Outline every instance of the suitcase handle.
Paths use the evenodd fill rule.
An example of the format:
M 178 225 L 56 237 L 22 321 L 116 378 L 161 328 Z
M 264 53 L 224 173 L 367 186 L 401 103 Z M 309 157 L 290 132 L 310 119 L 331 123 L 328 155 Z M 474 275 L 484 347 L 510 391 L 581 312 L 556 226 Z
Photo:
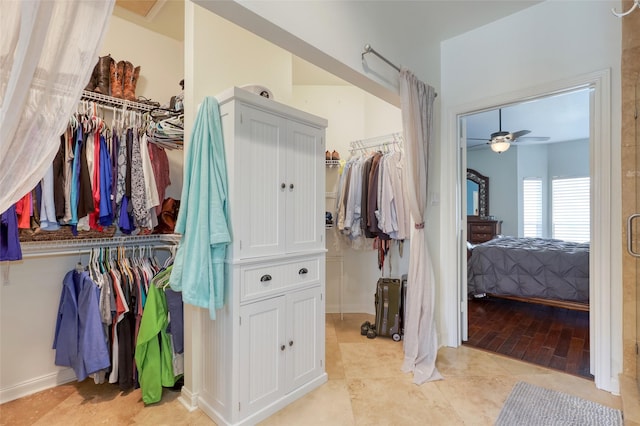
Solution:
M 298 271 L 299 275 L 303 275 L 308 273 L 308 269 L 306 268 L 302 268 Z
M 272 280 L 272 276 L 268 274 L 264 274 L 260 279 L 261 282 L 267 282 L 271 280 Z

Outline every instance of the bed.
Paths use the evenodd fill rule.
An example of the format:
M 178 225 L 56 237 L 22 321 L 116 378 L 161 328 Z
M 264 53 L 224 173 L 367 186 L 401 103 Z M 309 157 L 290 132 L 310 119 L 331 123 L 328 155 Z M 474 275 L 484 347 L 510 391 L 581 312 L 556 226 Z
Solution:
M 577 243 L 551 239 L 502 237 L 483 243 L 470 246 L 471 254 L 468 260 L 468 289 L 470 297 L 496 296 L 557 306 L 573 309 L 588 310 L 589 296 L 589 243 Z

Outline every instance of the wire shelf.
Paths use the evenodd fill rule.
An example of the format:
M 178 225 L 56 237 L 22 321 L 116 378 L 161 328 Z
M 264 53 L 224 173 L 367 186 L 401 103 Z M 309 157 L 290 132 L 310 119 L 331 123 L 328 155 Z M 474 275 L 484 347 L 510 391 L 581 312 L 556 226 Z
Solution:
M 153 105 L 121 99 L 106 95 L 90 91 L 84 90 L 80 100 L 86 100 L 93 101 L 113 107 L 123 107 L 129 110 L 146 111 L 150 111 L 159 106 Z
M 159 246 L 175 246 L 180 242 L 181 234 L 150 234 L 148 235 L 121 236 L 106 238 L 89 238 L 69 240 L 41 241 L 21 242 L 21 248 L 23 257 L 28 257 L 48 255 L 58 255 L 84 253 L 88 253 L 92 248 L 99 247 L 130 247 L 146 245 Z
M 353 154 L 359 151 L 363 152 L 369 150 L 373 148 L 385 148 L 393 145 L 397 145 L 401 148 L 404 141 L 402 132 L 397 132 L 388 135 L 380 136 L 361 140 L 357 140 L 350 142 L 350 150 L 352 154 Z

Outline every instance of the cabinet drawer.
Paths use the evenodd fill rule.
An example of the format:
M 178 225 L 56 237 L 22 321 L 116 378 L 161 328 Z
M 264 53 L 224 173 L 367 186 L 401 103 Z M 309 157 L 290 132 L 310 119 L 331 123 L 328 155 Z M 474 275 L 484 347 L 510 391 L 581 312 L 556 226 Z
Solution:
M 489 224 L 472 224 L 471 227 L 471 231 L 473 234 L 482 233 L 493 233 L 494 231 L 494 226 Z
M 289 276 L 293 284 L 301 284 L 309 282 L 316 281 L 319 279 L 319 259 L 315 258 L 316 259 L 309 259 L 293 263 L 290 265 L 290 269 Z
M 278 290 L 285 286 L 289 280 L 287 278 L 289 265 L 282 264 L 266 266 L 264 265 L 254 268 L 247 268 L 242 271 L 242 283 L 241 300 Z
M 492 239 L 493 237 L 493 233 L 472 233 L 471 238 L 473 243 L 479 243 L 488 241 Z
M 304 285 L 309 283 L 318 282 L 320 277 L 320 259 L 315 257 L 286 262 L 280 262 L 243 267 L 241 270 L 241 292 L 240 297 L 242 302 L 285 291 L 287 288 Z

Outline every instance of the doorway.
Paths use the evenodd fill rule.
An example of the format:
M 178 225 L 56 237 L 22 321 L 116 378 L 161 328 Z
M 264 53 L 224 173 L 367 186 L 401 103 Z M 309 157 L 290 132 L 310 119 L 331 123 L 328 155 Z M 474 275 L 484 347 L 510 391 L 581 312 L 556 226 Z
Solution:
M 591 371 L 598 388 L 615 392 L 618 388 L 617 373 L 614 361 L 621 357 L 617 349 L 621 344 L 621 318 L 611 313 L 616 309 L 615 296 L 620 290 L 618 283 L 612 277 L 611 263 L 616 257 L 616 250 L 611 237 L 615 223 L 611 201 L 611 159 L 612 153 L 610 127 L 610 74 L 608 69 L 535 88 L 527 89 L 466 105 L 451 110 L 449 129 L 458 142 L 456 160 L 456 201 L 450 204 L 452 216 L 458 218 L 454 225 L 459 236 L 455 250 L 457 261 L 456 275 L 459 286 L 457 290 L 457 306 L 458 344 L 467 339 L 467 282 L 466 209 L 465 201 L 462 196 L 466 172 L 466 126 L 461 125 L 466 115 L 496 109 L 500 106 L 511 105 L 584 88 L 592 89 L 590 96 L 590 150 L 591 196 L 592 206 L 589 265 L 590 288 L 589 293 L 589 339 L 591 343 L 590 359 Z M 454 310 L 447 313 L 453 322 Z
M 467 183 L 475 181 L 475 175 L 486 176 L 480 192 L 475 185 L 463 185 L 463 200 L 466 204 L 468 257 L 468 328 L 466 344 L 544 366 L 590 378 L 588 326 L 590 213 L 590 100 L 592 89 L 584 87 L 462 116 L 466 129 L 466 157 Z M 515 298 L 519 300 L 507 300 L 502 297 Z M 572 309 L 574 301 L 578 310 Z

